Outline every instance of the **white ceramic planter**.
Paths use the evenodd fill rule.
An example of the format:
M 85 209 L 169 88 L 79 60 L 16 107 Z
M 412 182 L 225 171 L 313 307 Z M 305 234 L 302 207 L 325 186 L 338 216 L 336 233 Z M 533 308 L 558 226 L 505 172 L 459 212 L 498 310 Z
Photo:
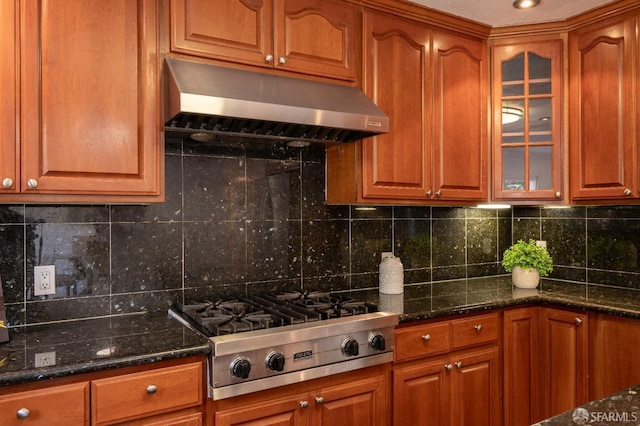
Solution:
M 539 271 L 535 269 L 525 269 L 518 267 L 514 267 L 512 273 L 512 280 L 514 285 L 519 288 L 529 289 L 538 287 L 539 282 L 540 278 Z

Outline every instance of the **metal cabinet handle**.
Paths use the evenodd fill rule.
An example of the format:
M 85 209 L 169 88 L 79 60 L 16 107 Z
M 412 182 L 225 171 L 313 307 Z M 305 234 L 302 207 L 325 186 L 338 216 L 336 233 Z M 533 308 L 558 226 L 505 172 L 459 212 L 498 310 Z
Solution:
M 12 187 L 13 185 L 13 181 L 12 179 L 7 177 L 3 179 L 2 184 L 3 188 L 7 189 Z
M 30 414 L 30 413 L 29 409 L 25 408 L 22 408 L 18 410 L 16 414 L 17 418 L 22 420 L 23 419 L 27 419 Z
M 483 327 L 482 326 L 481 324 L 474 326 L 474 328 L 477 332 L 481 332 Z
M 444 368 L 447 371 L 451 371 L 452 369 L 453 368 L 451 364 L 446 364 L 445 363 Z
M 426 190 L 426 196 L 431 197 L 432 193 L 432 190 L 428 190 L 427 192 Z
M 28 188 L 32 189 L 36 189 L 38 187 L 38 183 L 36 179 L 29 179 L 27 182 L 27 184 Z
M 318 405 L 323 405 L 324 403 L 324 398 L 322 397 L 315 397 L 315 400 Z
M 272 54 L 267 54 L 265 57 L 265 62 L 269 63 L 274 61 L 273 60 L 274 58 Z
M 146 389 L 147 394 L 152 395 L 156 393 L 157 391 L 157 387 L 154 385 L 148 385 Z
M 629 188 L 625 188 L 623 192 L 624 195 L 627 196 L 631 195 L 632 193 L 632 192 Z
M 455 366 L 458 368 L 462 368 L 462 362 L 458 361 L 459 362 L 455 362 Z
M 309 406 L 309 402 L 305 400 L 302 401 L 301 400 L 299 404 L 301 409 L 307 409 Z
M 285 56 L 281 56 L 278 61 L 280 65 L 281 64 L 285 64 L 286 62 L 286 58 Z
M 435 196 L 437 197 L 440 197 L 442 195 L 442 191 L 439 190 L 435 192 Z
M 429 334 L 425 334 L 427 335 L 423 335 L 422 338 L 423 341 L 426 342 L 430 341 L 431 337 Z
M 582 324 L 583 320 L 579 318 L 575 318 L 574 322 L 576 326 L 578 326 Z

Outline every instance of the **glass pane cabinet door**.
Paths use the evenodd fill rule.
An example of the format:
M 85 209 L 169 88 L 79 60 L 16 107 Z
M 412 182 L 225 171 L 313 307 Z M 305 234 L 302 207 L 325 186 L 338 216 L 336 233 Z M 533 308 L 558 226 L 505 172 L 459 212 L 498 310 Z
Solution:
M 494 46 L 493 73 L 496 79 L 493 85 L 494 97 L 494 175 L 493 198 L 497 200 L 563 200 L 562 187 L 561 86 L 561 39 L 547 42 L 508 46 Z

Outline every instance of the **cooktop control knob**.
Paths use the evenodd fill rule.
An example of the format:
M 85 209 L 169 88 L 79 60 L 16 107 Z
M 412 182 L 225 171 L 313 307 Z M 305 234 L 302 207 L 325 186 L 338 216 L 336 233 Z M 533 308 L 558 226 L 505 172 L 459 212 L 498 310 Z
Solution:
M 342 351 L 345 356 L 357 356 L 359 353 L 359 346 L 358 342 L 354 339 L 349 337 L 349 338 L 344 339 L 344 340 L 342 344 Z
M 230 371 L 233 376 L 239 378 L 244 379 L 248 379 L 251 368 L 251 365 L 249 360 L 245 358 L 237 357 L 233 361 L 230 367 Z
M 283 354 L 275 351 L 272 351 L 267 354 L 265 361 L 265 364 L 268 369 L 272 371 L 283 371 L 285 363 L 285 358 Z
M 378 332 L 375 332 L 370 334 L 369 339 L 369 344 L 372 350 L 380 351 L 384 351 L 386 347 L 386 343 L 385 338 L 382 334 Z

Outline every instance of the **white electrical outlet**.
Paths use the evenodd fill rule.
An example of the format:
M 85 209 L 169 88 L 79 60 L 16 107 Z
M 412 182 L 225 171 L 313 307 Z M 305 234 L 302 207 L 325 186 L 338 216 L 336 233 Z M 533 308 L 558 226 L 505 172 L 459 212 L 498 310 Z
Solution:
M 56 293 L 55 286 L 55 265 L 45 265 L 41 266 L 34 266 L 34 296 L 47 295 L 52 295 Z
M 547 248 L 547 242 L 544 240 L 538 240 L 537 239 L 536 244 L 538 247 Z
M 37 353 L 35 355 L 35 359 L 34 363 L 36 368 L 43 367 L 52 366 L 56 364 L 56 351 L 51 351 L 53 352 Z

